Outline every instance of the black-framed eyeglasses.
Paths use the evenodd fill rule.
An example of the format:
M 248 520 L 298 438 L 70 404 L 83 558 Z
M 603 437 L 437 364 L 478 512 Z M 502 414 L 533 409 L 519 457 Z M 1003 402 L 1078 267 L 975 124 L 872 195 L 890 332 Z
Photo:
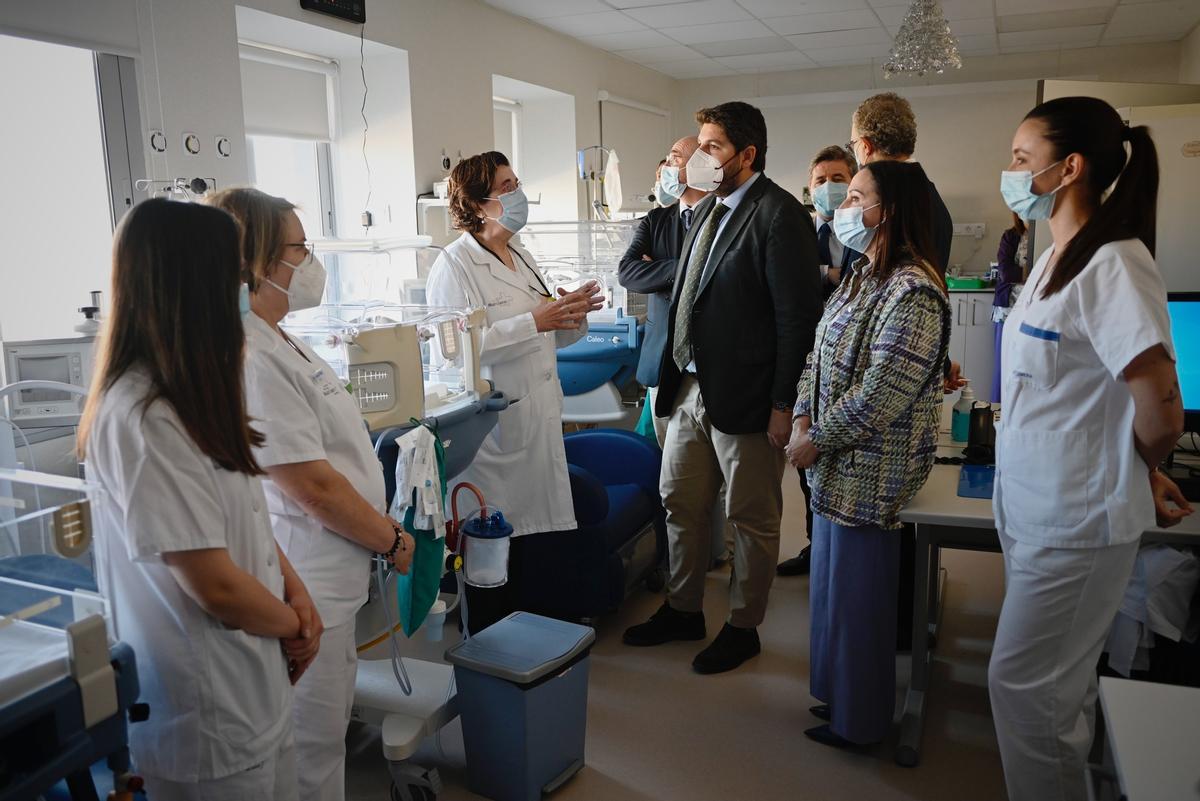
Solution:
M 857 139 L 851 139 L 845 143 L 844 148 L 846 151 L 852 155 L 854 154 L 854 147 L 859 140 Z

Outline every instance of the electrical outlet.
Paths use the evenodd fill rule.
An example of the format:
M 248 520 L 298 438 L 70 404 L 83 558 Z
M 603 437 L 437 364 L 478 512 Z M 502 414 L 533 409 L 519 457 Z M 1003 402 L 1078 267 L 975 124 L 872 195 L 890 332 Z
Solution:
M 953 225 L 953 234 L 956 236 L 970 236 L 976 239 L 982 239 L 986 233 L 986 225 L 983 223 L 957 223 Z

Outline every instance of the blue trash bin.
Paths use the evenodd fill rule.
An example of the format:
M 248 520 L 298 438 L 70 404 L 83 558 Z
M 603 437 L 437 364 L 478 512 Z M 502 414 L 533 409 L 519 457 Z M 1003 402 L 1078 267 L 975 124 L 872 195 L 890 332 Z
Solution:
M 592 628 L 517 611 L 477 635 L 448 649 L 445 656 L 454 667 L 471 791 L 496 801 L 535 801 L 568 781 L 584 764 L 589 653 L 596 636 Z

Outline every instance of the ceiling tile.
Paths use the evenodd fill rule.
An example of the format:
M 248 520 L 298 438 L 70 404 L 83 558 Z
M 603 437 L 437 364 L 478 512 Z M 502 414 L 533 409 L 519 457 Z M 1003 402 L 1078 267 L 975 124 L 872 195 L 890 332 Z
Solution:
M 941 4 L 944 14 L 948 20 L 990 18 L 994 16 L 992 0 L 941 0 Z M 1052 0 L 1042 0 L 1042 2 L 1049 2 Z
M 764 19 L 764 23 L 778 34 L 791 35 L 830 31 L 879 27 L 879 22 L 874 12 L 869 9 L 806 14 Z
M 793 50 L 789 52 L 739 55 L 716 59 L 721 63 L 741 72 L 772 71 L 810 68 L 816 66 L 814 62 L 802 53 Z
M 998 33 L 1000 48 L 1007 52 L 1009 47 L 1039 46 L 1047 48 L 1077 44 L 1088 45 L 1097 44 L 1105 27 L 1101 25 L 1070 28 L 1060 28 L 1044 30 Z
M 620 51 L 617 55 L 635 62 L 648 65 L 653 65 L 673 61 L 698 60 L 703 58 L 703 54 L 682 45 L 673 44 L 668 46 Z
M 1035 13 L 1050 11 L 1064 11 L 1091 8 L 1101 6 L 1113 7 L 1116 0 L 995 0 L 995 12 L 998 17 L 1020 14 Z
M 898 27 L 901 23 L 908 10 L 908 6 L 891 6 L 874 9 L 875 13 L 885 26 L 893 26 Z
M 817 48 L 804 51 L 804 53 L 816 63 L 824 65 L 840 63 L 869 61 L 876 58 L 887 58 L 890 54 L 890 46 L 884 45 L 862 45 L 858 46 L 825 48 Z
M 732 0 L 696 0 L 692 2 L 642 8 L 633 8 L 626 10 L 626 14 L 651 27 L 657 28 L 729 22 L 752 19 L 752 15 Z
M 867 29 L 829 32 L 814 34 L 805 34 L 787 37 L 798 49 L 803 50 L 818 48 L 864 45 L 891 44 L 891 37 L 884 29 L 876 27 L 872 29 Z
M 550 28 L 576 37 L 645 30 L 643 25 L 619 12 L 610 10 L 605 12 L 577 15 L 536 20 L 540 24 Z
M 1158 2 L 1124 6 L 1120 6 L 1116 9 L 1105 33 L 1106 38 L 1159 35 L 1168 40 L 1178 39 L 1189 33 L 1200 20 L 1200 3 L 1195 0 L 1175 0 L 1175 2 Z
M 739 0 L 740 5 L 759 18 L 778 17 L 813 13 L 830 12 L 869 8 L 867 0 Z
M 993 34 L 997 31 L 994 18 L 980 18 L 978 19 L 966 19 L 954 20 L 950 22 L 950 26 L 953 33 L 957 36 L 968 36 L 988 34 Z
M 998 19 L 998 29 L 1004 32 L 1016 32 L 1033 30 L 1103 24 L 1107 23 L 1113 12 L 1110 7 L 1097 7 L 1097 8 L 1062 11 L 1049 11 L 1030 14 L 1023 14 L 1003 16 Z
M 713 57 L 722 57 L 761 53 L 770 53 L 795 51 L 795 47 L 788 41 L 780 36 L 695 44 L 691 47 L 706 56 Z
M 685 44 L 695 44 L 742 39 L 771 37 L 772 31 L 757 20 L 745 20 L 747 21 L 680 27 L 659 28 L 661 32 L 678 42 Z
M 960 53 L 965 54 L 977 55 L 986 54 L 994 54 L 998 53 L 998 46 L 996 34 L 988 34 L 982 35 L 961 36 L 957 37 Z
M 536 20 L 562 16 L 609 11 L 610 7 L 600 0 L 485 0 L 488 4 L 514 14 Z
M 675 45 L 674 41 L 659 32 L 647 29 L 580 37 L 581 41 L 604 50 L 617 51 Z
M 711 77 L 737 74 L 735 70 L 712 59 L 698 59 L 700 60 L 670 62 L 654 65 L 653 69 L 679 79 Z
M 608 5 L 620 9 L 637 8 L 649 6 L 661 6 L 691 2 L 691 0 L 607 0 Z
M 897 7 L 901 6 L 906 8 L 911 6 L 911 0 L 868 0 L 869 5 L 877 9 L 891 7 Z

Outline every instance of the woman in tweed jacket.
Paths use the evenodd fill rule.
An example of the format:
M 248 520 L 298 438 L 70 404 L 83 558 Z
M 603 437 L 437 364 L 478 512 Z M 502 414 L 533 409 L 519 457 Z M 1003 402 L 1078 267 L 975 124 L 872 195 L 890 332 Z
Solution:
M 896 617 L 900 524 L 898 513 L 924 483 L 934 459 L 942 393 L 942 367 L 949 343 L 951 316 L 944 283 L 936 269 L 927 179 L 920 164 L 884 161 L 866 165 L 854 178 L 834 226 L 841 237 L 862 239 L 864 256 L 828 303 L 798 388 L 788 459 L 795 466 L 809 469 L 814 517 L 811 578 L 811 695 L 824 702 L 812 712 L 831 723 L 804 732 L 814 740 L 834 746 L 877 743 L 887 736 L 894 713 Z

